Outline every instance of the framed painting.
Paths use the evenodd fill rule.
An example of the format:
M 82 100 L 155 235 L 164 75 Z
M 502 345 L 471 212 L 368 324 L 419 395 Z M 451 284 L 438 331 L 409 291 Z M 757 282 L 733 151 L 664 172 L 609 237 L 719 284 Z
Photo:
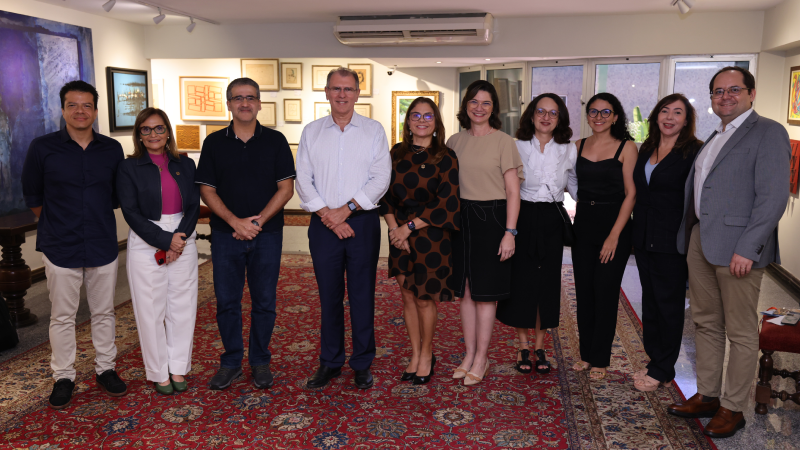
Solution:
M 281 70 L 281 74 L 280 78 L 281 82 L 281 89 L 288 90 L 302 90 L 302 63 L 280 63 Z
M 800 177 L 800 141 L 794 140 L 790 140 L 791 149 L 790 170 L 790 194 L 798 194 L 798 177 Z
M 439 91 L 392 91 L 392 145 L 402 141 L 402 137 L 403 125 L 405 120 L 405 116 L 411 103 L 418 97 L 425 97 L 433 100 L 436 105 L 439 106 Z
M 226 91 L 229 81 L 228 77 L 179 77 L 181 118 L 184 121 L 226 122 L 230 120 L 229 112 L 227 108 Z
M 176 142 L 178 150 L 187 151 L 201 151 L 200 138 L 200 125 L 176 125 Z
M 312 91 L 324 91 L 327 84 L 327 76 L 331 71 L 336 69 L 341 66 L 321 65 L 312 65 Z
M 206 137 L 213 133 L 217 131 L 222 130 L 228 127 L 228 125 L 206 125 Z
M 149 106 L 147 71 L 110 67 L 106 67 L 106 80 L 108 91 L 109 112 L 110 132 L 132 130 L 139 113 Z
M 299 145 L 300 144 L 296 144 L 290 143 L 289 145 L 292 153 L 295 164 L 296 165 L 297 152 Z
M 788 113 L 787 122 L 791 125 L 800 126 L 800 66 L 796 66 L 790 68 L 790 87 L 789 92 Z
M 302 122 L 302 99 L 284 99 L 283 107 L 284 119 L 285 122 Z
M 370 118 L 372 118 L 372 105 L 368 103 L 355 103 L 354 108 L 355 112 L 362 116 Z
M 348 64 L 348 68 L 355 71 L 359 76 L 359 81 L 360 97 L 372 97 L 372 64 Z
M 314 119 L 316 120 L 323 117 L 330 115 L 331 113 L 330 109 L 331 109 L 329 102 L 314 102 L 314 112 L 315 114 Z
M 242 77 L 251 78 L 259 85 L 259 91 L 278 91 L 280 86 L 279 81 L 279 59 L 241 59 L 241 69 Z
M 261 102 L 261 109 L 257 115 L 257 119 L 262 126 L 269 127 L 273 127 L 277 126 L 276 102 Z

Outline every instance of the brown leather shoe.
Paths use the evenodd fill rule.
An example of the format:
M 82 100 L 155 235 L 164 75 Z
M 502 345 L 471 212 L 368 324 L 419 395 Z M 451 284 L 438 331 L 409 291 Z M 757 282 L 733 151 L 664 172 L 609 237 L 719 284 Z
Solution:
M 738 430 L 744 428 L 746 423 L 742 412 L 734 412 L 724 407 L 720 407 L 718 411 L 705 427 L 704 434 L 713 438 L 725 438 L 733 436 Z
M 697 393 L 686 401 L 674 403 L 667 408 L 667 412 L 673 415 L 688 418 L 714 417 L 720 407 L 719 399 L 717 398 L 709 402 L 702 402 L 703 394 Z

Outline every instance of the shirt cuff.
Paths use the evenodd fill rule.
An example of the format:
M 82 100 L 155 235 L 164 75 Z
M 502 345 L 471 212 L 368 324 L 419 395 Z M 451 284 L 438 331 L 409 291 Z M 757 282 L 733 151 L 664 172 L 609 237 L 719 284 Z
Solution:
M 27 207 L 30 208 L 40 207 L 43 206 L 43 195 L 28 195 L 24 196 L 24 200 Z
M 310 212 L 315 212 L 327 206 L 325 202 L 323 201 L 321 197 L 316 197 L 308 202 L 302 203 L 301 202 L 300 207 L 304 210 Z
M 371 210 L 377 207 L 362 191 L 358 191 L 353 197 L 361 208 L 363 210 Z

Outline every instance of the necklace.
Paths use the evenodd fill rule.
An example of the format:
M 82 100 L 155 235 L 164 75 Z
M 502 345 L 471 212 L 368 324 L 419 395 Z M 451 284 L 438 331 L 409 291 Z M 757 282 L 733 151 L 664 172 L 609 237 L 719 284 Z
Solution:
M 491 128 L 491 131 L 490 131 L 484 135 L 478 136 L 477 136 L 473 133 L 472 129 L 469 129 L 468 132 L 469 135 L 475 137 L 480 137 L 487 136 L 491 134 L 497 130 L 498 129 Z
M 427 147 L 420 147 L 419 150 L 415 150 L 414 153 L 417 154 L 421 153 L 429 148 Z
M 153 160 L 154 164 L 158 167 L 160 173 L 161 173 L 168 163 L 163 166 L 160 164 L 154 161 Z M 166 158 L 164 154 L 161 154 L 157 155 L 160 159 L 163 155 L 166 163 Z M 152 156 L 151 159 L 153 159 Z

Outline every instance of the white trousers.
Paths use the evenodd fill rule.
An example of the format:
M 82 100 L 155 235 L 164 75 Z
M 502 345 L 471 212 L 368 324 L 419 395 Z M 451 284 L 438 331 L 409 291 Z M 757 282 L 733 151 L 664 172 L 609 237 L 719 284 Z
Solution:
M 191 369 L 191 358 L 197 306 L 198 284 L 198 256 L 195 241 L 196 233 L 187 239 L 183 254 L 173 262 L 159 266 L 154 256 L 159 249 L 149 245 L 131 229 L 128 236 L 127 272 L 147 380 L 160 383 L 169 380 L 169 374 L 186 375 Z M 159 221 L 152 222 L 166 231 L 174 232 L 183 217 L 182 213 L 170 215 L 162 215 Z
M 115 323 L 114 300 L 118 266 L 118 259 L 106 265 L 97 267 L 65 268 L 56 266 L 44 254 L 42 258 L 44 263 L 51 308 L 49 335 L 52 352 L 51 359 L 51 367 L 53 371 L 53 378 L 57 380 L 65 378 L 74 381 L 76 374 L 74 367 L 76 352 L 75 322 L 80 300 L 80 288 L 85 282 L 88 303 L 91 314 L 91 325 L 92 341 L 96 352 L 95 369 L 97 374 L 115 368 L 116 349 L 115 342 Z

